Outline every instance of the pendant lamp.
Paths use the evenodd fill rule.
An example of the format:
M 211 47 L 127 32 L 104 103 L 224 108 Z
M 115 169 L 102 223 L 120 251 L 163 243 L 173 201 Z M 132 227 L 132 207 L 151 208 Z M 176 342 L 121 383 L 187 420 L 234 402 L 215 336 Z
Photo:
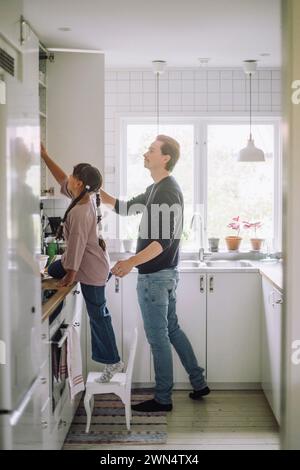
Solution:
M 252 76 L 256 71 L 256 60 L 245 60 L 244 63 L 244 71 L 249 77 L 250 104 L 250 135 L 248 141 L 247 146 L 240 151 L 238 157 L 238 162 L 261 162 L 265 161 L 265 157 L 264 152 L 256 147 L 254 141 L 252 137 L 252 100 L 251 102 L 252 94 L 252 89 L 251 84 Z
M 160 116 L 159 115 L 159 80 L 160 76 L 164 73 L 166 65 L 166 61 L 160 60 L 154 60 L 153 62 L 152 60 L 153 70 L 154 74 L 155 72 L 156 80 L 156 108 L 157 128 L 157 135 L 159 135 L 159 124 L 160 124 L 159 120 Z

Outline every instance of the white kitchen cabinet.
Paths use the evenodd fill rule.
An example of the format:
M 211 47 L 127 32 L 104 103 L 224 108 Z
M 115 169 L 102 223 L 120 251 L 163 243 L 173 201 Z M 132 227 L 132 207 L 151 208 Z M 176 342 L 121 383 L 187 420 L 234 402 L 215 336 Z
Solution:
M 256 273 L 207 273 L 207 377 L 209 384 L 213 387 L 224 386 L 228 388 L 245 386 L 258 387 L 261 381 L 260 358 L 261 334 L 260 336 L 261 296 L 260 274 Z
M 106 293 L 107 307 L 110 312 L 117 345 L 120 357 L 122 355 L 122 312 L 121 308 L 122 302 L 121 295 L 121 280 L 114 276 L 113 275 L 106 285 Z M 89 318 L 87 321 L 87 372 L 101 370 L 102 368 L 101 364 L 92 360 L 91 341 L 91 333 L 90 329 Z M 87 311 L 86 313 L 87 319 L 88 317 Z M 83 309 L 86 311 L 86 307 Z
M 138 342 L 133 373 L 133 383 L 144 383 L 148 384 L 151 380 L 150 354 L 150 348 L 144 330 L 142 317 L 138 301 L 136 288 L 137 284 L 137 272 L 131 272 L 122 279 L 122 305 L 123 327 L 123 359 L 126 365 L 127 364 L 134 328 L 137 327 L 138 331 Z
M 181 272 L 179 283 L 177 289 L 177 308 L 176 308 L 179 324 L 191 343 L 200 366 L 206 369 L 206 275 L 201 273 L 188 273 Z M 190 389 L 190 384 L 188 376 L 174 348 L 172 346 L 173 356 L 174 384 L 175 388 L 181 388 L 186 384 Z
M 263 300 L 262 333 L 262 387 L 275 416 L 279 424 L 280 421 L 280 399 L 281 395 L 280 391 L 281 375 L 281 341 L 282 319 L 282 295 L 264 276 L 262 280 Z
M 104 56 L 101 52 L 92 54 L 81 52 L 54 52 L 54 61 L 47 63 L 47 141 L 49 154 L 53 157 L 56 163 L 60 165 L 67 175 L 72 173 L 74 165 L 83 162 L 89 163 L 103 171 L 104 167 Z M 55 196 L 60 196 L 60 187 L 48 171 L 47 180 L 48 186 L 54 187 Z
M 65 308 L 66 314 L 66 323 L 72 323 L 78 330 L 80 338 L 81 349 L 82 359 L 82 369 L 84 379 L 86 379 L 86 318 L 84 306 L 84 300 L 82 295 L 80 283 L 77 283 L 74 289 L 67 295 Z

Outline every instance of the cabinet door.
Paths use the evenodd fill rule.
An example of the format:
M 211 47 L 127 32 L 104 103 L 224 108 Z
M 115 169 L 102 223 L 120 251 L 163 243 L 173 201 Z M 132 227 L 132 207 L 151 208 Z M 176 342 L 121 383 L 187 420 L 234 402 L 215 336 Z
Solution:
M 85 161 L 98 168 L 104 168 L 104 54 L 90 54 L 71 52 L 56 52 L 54 61 L 47 63 L 47 136 L 49 153 L 55 157 L 55 161 L 68 175 L 72 170 L 73 166 L 81 161 Z M 47 183 L 55 188 L 55 195 L 60 195 L 60 187 L 52 175 L 48 174 Z
M 120 357 L 122 356 L 122 323 L 121 300 L 121 290 L 122 286 L 121 281 L 113 276 L 106 285 L 106 301 L 107 307 L 110 312 L 117 345 Z M 87 319 L 87 336 L 87 372 L 101 370 L 101 365 L 98 363 L 92 360 L 91 343 L 91 335 L 89 317 L 86 311 Z
M 209 383 L 230 383 L 243 384 L 260 382 L 260 323 L 261 295 L 260 276 L 256 273 L 212 273 L 207 275 L 207 375 Z
M 198 273 L 185 273 L 181 272 L 179 283 L 177 289 L 177 314 L 180 327 L 184 331 L 191 343 L 200 366 L 206 369 L 206 275 Z M 173 349 L 174 382 L 177 386 L 183 383 L 190 383 L 188 376 L 180 361 L 178 356 Z
M 123 327 L 123 359 L 127 365 L 130 346 L 134 329 L 136 326 L 138 330 L 138 342 L 134 366 L 133 373 L 133 377 L 132 381 L 135 383 L 148 383 L 151 381 L 150 372 L 150 347 L 145 335 L 142 317 L 139 306 L 138 301 L 136 288 L 137 282 L 137 272 L 132 272 L 122 279 L 122 284 Z
M 269 403 L 278 422 L 280 421 L 280 401 L 281 363 L 281 333 L 282 311 L 281 302 L 282 304 L 282 296 L 279 291 L 273 288 L 272 284 L 263 277 L 262 283 L 263 287 L 263 308 L 262 331 L 262 386 Z

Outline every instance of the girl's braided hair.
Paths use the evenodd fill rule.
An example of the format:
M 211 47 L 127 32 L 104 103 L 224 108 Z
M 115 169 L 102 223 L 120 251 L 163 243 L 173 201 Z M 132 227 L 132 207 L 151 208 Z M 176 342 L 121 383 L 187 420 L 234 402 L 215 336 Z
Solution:
M 102 229 L 101 222 L 102 218 L 101 209 L 101 202 L 100 195 L 99 191 L 102 185 L 102 176 L 98 169 L 94 167 L 87 163 L 80 163 L 75 166 L 73 170 L 73 177 L 79 180 L 84 184 L 84 188 L 80 194 L 74 199 L 72 201 L 68 207 L 61 222 L 56 234 L 56 238 L 59 239 L 63 238 L 63 227 L 69 213 L 83 197 L 86 193 L 96 193 L 97 221 L 97 232 L 99 244 L 103 251 L 107 250 L 106 249 L 106 245 L 104 240 L 102 236 Z

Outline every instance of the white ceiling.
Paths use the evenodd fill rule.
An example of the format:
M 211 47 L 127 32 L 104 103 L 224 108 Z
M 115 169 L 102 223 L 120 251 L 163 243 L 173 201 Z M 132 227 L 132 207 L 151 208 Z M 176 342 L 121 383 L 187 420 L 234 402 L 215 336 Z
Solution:
M 166 60 L 169 67 L 198 67 L 198 57 L 210 57 L 209 67 L 240 67 L 244 59 L 259 59 L 259 66 L 281 66 L 280 0 L 25 0 L 25 16 L 46 46 L 57 47 L 99 49 L 104 51 L 107 68 L 143 68 L 151 67 L 151 60 Z M 67 32 L 58 31 L 59 27 L 68 27 L 73 30 Z M 269 53 L 270 57 L 261 57 L 260 53 Z

